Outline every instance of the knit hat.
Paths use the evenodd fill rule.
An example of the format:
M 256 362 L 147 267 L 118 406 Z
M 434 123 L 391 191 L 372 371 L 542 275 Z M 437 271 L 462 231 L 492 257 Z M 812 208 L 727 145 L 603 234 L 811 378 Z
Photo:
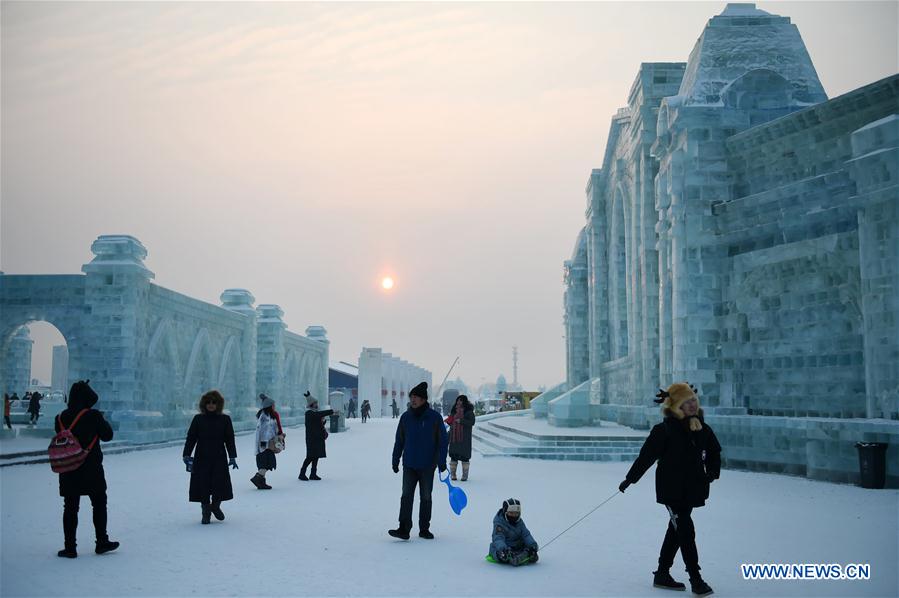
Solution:
M 413 396 L 417 396 L 422 399 L 426 401 L 428 400 L 428 393 L 427 388 L 428 386 L 426 382 L 421 382 L 410 390 L 409 393 L 410 398 Z
M 307 407 L 311 408 L 313 405 L 318 403 L 317 399 L 307 390 L 304 394 L 304 396 L 306 399 Z
M 261 406 L 263 409 L 274 406 L 274 401 L 265 394 L 260 394 L 259 397 L 262 402 Z
M 667 390 L 660 390 L 655 401 L 657 403 L 661 403 L 663 414 L 669 412 L 678 419 L 684 420 L 685 416 L 681 408 L 682 404 L 691 399 L 696 399 L 699 405 L 698 395 L 693 387 L 687 383 L 683 382 L 670 385 Z M 689 426 L 691 431 L 698 431 L 702 429 L 702 424 L 698 417 L 690 417 Z

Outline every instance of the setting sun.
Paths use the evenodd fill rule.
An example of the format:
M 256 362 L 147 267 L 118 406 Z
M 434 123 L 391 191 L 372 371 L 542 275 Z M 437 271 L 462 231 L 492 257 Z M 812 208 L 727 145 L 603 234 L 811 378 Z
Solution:
M 381 285 L 384 290 L 391 290 L 394 286 L 394 280 L 390 277 L 386 277 L 382 279 Z

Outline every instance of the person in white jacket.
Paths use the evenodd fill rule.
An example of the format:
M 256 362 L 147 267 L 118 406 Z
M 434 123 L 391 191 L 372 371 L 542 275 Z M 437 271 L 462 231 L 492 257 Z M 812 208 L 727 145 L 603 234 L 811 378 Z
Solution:
M 268 471 L 276 469 L 276 458 L 275 453 L 269 446 L 271 440 L 279 437 L 277 421 L 273 412 L 274 402 L 270 397 L 265 397 L 262 402 L 262 408 L 256 413 L 257 423 L 255 437 L 257 473 L 250 480 L 258 489 L 263 490 L 272 489 L 266 482 L 265 477 Z

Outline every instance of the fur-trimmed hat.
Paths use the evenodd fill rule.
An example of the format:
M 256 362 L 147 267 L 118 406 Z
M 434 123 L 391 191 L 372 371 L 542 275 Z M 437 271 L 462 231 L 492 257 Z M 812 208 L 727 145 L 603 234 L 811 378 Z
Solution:
M 304 394 L 305 399 L 306 397 L 307 408 L 311 408 L 313 405 L 318 403 L 318 400 L 307 390 Z
M 678 419 L 682 420 L 686 417 L 681 408 L 682 404 L 688 400 L 695 398 L 699 404 L 698 396 L 693 387 L 685 382 L 671 384 L 666 391 L 661 389 L 657 396 L 656 403 L 661 403 L 663 415 L 669 413 Z M 691 417 L 689 423 L 690 430 L 694 431 L 698 431 L 702 429 L 702 423 L 698 417 Z
M 503 501 L 502 510 L 503 515 L 506 516 L 510 513 L 516 513 L 520 519 L 521 513 L 521 504 L 519 500 L 512 498 L 510 498 Z
M 428 400 L 428 386 L 427 382 L 421 382 L 410 390 L 409 393 L 410 398 L 413 396 L 417 396 L 422 399 L 426 401 Z
M 204 406 L 208 401 L 212 401 L 216 408 L 215 412 L 221 414 L 223 411 L 225 401 L 224 398 L 218 390 L 212 390 L 203 394 L 199 402 L 198 408 L 201 413 L 205 413 L 207 411 Z

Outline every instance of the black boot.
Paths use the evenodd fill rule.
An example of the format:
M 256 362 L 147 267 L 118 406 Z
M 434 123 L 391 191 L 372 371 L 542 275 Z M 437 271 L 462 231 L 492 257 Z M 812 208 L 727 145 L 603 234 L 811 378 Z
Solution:
M 401 528 L 396 529 L 388 530 L 388 534 L 393 537 L 404 540 L 409 540 L 410 536 L 409 531 Z
M 691 589 L 695 595 L 704 596 L 711 595 L 713 592 L 712 588 L 697 574 L 696 576 L 690 576 Z
M 201 524 L 209 524 L 211 517 L 211 510 L 209 504 L 205 503 L 201 504 L 202 515 Z
M 69 558 L 77 558 L 77 550 L 73 547 L 71 548 L 66 548 L 57 552 L 58 557 Z
M 654 572 L 654 577 L 653 586 L 657 588 L 674 590 L 679 591 L 684 591 L 686 587 L 685 584 L 675 581 L 671 576 L 669 570 L 665 569 L 660 569 Z
M 102 554 L 116 550 L 120 545 L 120 543 L 116 541 L 111 541 L 107 538 L 96 542 L 95 553 L 98 554 Z
M 211 512 L 217 520 L 222 521 L 226 518 L 220 506 L 222 504 L 218 501 L 212 503 L 210 508 Z
M 301 471 L 298 477 L 299 480 L 305 481 L 309 481 L 309 479 L 306 474 L 305 471 Z
M 419 538 L 420 537 L 424 539 L 430 539 L 428 540 L 434 539 L 434 535 L 428 530 L 426 529 L 424 530 L 420 530 L 419 534 Z
M 316 473 L 312 473 L 312 475 L 308 478 L 311 480 L 317 481 L 322 479 Z

